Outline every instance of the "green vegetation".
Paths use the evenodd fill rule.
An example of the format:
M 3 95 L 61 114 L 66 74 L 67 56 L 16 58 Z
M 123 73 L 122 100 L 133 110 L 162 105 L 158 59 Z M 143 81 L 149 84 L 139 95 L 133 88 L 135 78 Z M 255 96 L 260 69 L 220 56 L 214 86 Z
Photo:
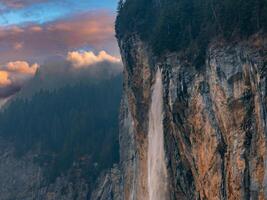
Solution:
M 36 160 L 39 164 L 44 166 L 47 171 L 48 178 L 52 181 L 58 176 L 70 168 L 74 162 L 78 162 L 86 157 L 87 163 L 83 172 L 89 182 L 95 181 L 101 171 L 111 167 L 119 160 L 118 133 L 118 117 L 122 88 L 122 75 L 95 83 L 83 83 L 70 86 L 66 86 L 60 89 L 52 91 L 41 91 L 37 93 L 30 99 L 15 99 L 0 115 L 0 135 L 16 144 L 15 145 L 18 156 L 22 156 L 27 152 L 32 150 L 38 154 Z
M 152 48 L 155 54 L 160 55 L 166 51 L 173 52 L 178 52 L 182 51 L 188 56 L 190 60 L 198 64 L 202 65 L 208 43 L 215 37 L 222 37 L 228 40 L 246 37 L 261 30 L 267 31 L 267 0 L 126 0 L 125 3 L 121 0 L 118 9 L 118 15 L 116 23 L 116 30 L 118 38 L 126 37 L 134 33 L 138 34 L 142 40 L 146 41 Z

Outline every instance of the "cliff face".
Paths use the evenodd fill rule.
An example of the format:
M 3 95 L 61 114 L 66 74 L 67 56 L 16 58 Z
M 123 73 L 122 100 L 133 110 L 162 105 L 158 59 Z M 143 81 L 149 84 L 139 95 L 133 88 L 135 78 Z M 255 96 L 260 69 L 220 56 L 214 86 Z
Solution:
M 158 199 L 165 200 L 179 199 L 267 199 L 267 149 L 266 137 L 267 132 L 266 121 L 267 57 L 267 37 L 256 35 L 247 40 L 233 43 L 216 40 L 208 46 L 205 64 L 202 68 L 196 67 L 176 53 L 166 53 L 160 57 L 155 56 L 148 45 L 133 33 L 130 37 L 123 37 L 119 39 L 119 44 L 125 69 L 124 95 L 121 112 L 121 131 L 120 135 L 121 151 L 122 188 L 123 199 L 127 200 Z M 155 95 L 159 80 L 162 84 L 162 95 Z M 156 138 L 158 134 L 162 134 L 162 141 L 153 142 L 151 138 Z M 158 165 L 166 166 L 167 172 L 167 181 L 165 181 L 164 169 Z M 159 185 L 163 182 L 167 182 L 167 189 Z M 164 150 L 163 155 L 159 150 L 162 143 Z M 159 153 L 152 155 L 151 148 Z M 154 119 L 162 114 L 162 120 Z M 151 179 L 151 173 L 155 178 L 156 182 Z M 162 106 L 162 111 L 155 111 Z M 151 161 L 158 164 L 151 166 Z M 160 123 L 162 123 L 162 131 L 160 131 Z M 152 198 L 155 193 L 157 197 Z

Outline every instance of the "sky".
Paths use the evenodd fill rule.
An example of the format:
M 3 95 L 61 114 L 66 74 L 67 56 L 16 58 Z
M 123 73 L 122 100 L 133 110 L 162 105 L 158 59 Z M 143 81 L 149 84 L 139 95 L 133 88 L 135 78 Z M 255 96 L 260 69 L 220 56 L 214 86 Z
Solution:
M 114 11 L 116 7 L 116 0 L 79 0 L 75 1 L 71 0 L 0 0 L 0 7 L 2 11 L 2 15 L 0 21 L 1 26 L 14 25 L 19 25 L 25 23 L 44 23 L 55 20 L 59 18 L 65 17 L 70 15 L 74 15 L 81 12 L 86 12 L 96 10 L 101 10 L 101 9 L 105 10 Z
M 26 80 L 35 75 L 36 71 L 45 63 L 57 60 L 66 60 L 73 64 L 74 68 L 80 68 L 98 62 L 106 61 L 114 63 L 120 62 L 120 58 L 114 31 L 114 22 L 116 15 L 117 0 L 0 0 L 0 98 L 6 94 L 6 91 L 10 91 L 10 87 L 17 89 Z

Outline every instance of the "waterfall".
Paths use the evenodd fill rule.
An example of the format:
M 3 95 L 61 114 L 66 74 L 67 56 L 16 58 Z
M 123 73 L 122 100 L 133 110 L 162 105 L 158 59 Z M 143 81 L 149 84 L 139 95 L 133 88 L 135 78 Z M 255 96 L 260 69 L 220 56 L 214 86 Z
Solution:
M 168 180 L 166 163 L 165 158 L 164 144 L 163 127 L 163 90 L 162 77 L 160 69 L 158 69 L 156 74 L 156 78 L 152 95 L 152 100 L 149 115 L 149 120 L 148 143 L 148 188 L 149 200 L 167 200 L 168 190 Z

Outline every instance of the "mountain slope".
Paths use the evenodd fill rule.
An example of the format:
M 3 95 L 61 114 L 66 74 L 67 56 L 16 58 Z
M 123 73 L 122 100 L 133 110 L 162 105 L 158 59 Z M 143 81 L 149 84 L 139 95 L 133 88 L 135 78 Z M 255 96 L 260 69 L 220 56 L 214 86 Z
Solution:
M 0 192 L 0 200 L 14 199 L 53 199 L 57 200 L 62 199 L 89 199 L 98 177 L 105 171 L 113 167 L 119 160 L 118 135 L 118 117 L 122 86 L 122 78 L 120 74 L 116 76 L 99 81 L 92 81 L 77 83 L 54 90 L 41 90 L 28 99 L 16 98 L 9 103 L 9 105 L 0 112 L 0 154 L 1 160 L 0 185 L 2 185 Z

